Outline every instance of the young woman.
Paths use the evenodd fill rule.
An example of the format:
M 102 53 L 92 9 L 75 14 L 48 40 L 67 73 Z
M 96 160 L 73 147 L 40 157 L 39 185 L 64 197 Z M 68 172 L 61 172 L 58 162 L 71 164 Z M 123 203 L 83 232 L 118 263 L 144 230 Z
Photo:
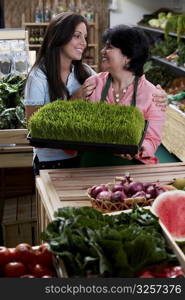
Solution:
M 25 89 L 25 99 L 24 101 L 27 120 L 29 120 L 30 116 L 42 106 L 57 99 L 63 99 L 61 100 L 84 98 L 88 97 L 92 92 L 95 86 L 94 83 L 83 83 L 90 76 L 96 73 L 87 65 L 82 63 L 83 54 L 87 46 L 87 21 L 83 16 L 74 13 L 66 12 L 67 13 L 58 14 L 51 22 L 48 27 L 36 61 L 28 77 Z M 34 149 L 34 164 L 35 174 L 39 174 L 39 169 L 44 169 L 66 167 L 74 167 L 78 166 L 78 161 L 77 152 L 59 149 L 38 148 L 40 149 Z
M 30 116 L 42 106 L 57 99 L 65 100 L 80 99 L 88 99 L 95 87 L 95 82 L 92 78 L 89 82 L 85 79 L 96 73 L 87 65 L 82 63 L 83 55 L 87 45 L 88 28 L 86 19 L 81 15 L 69 12 L 58 14 L 50 23 L 48 27 L 36 61 L 28 77 L 25 89 L 25 97 L 24 101 L 27 120 L 29 120 Z M 71 151 L 59 149 L 37 148 L 34 151 L 33 167 L 34 165 L 35 174 L 39 174 L 39 169 L 44 169 L 68 167 L 77 167 L 79 164 L 79 159 L 75 151 Z M 165 102 L 165 96 L 161 91 L 159 97 L 157 92 L 154 97 L 158 105 L 160 101 Z
M 143 73 L 143 67 L 148 57 L 148 42 L 144 32 L 135 27 L 120 25 L 106 31 L 103 36 L 103 40 L 105 45 L 101 52 L 102 52 L 102 68 L 105 72 L 100 73 L 88 79 L 87 82 L 89 83 L 96 81 L 96 87 L 88 100 L 96 102 L 104 101 L 109 104 L 120 105 L 133 105 L 138 107 L 143 113 L 145 118 L 148 122 L 148 128 L 141 149 L 138 154 L 133 157 L 129 155 L 122 155 L 118 158 L 113 155 L 109 155 L 105 161 L 105 153 L 99 153 L 98 157 L 94 152 L 82 154 L 81 166 L 86 166 L 124 164 L 134 164 L 143 163 L 148 164 L 153 163 L 157 163 L 157 159 L 154 154 L 161 141 L 162 130 L 165 114 L 165 108 L 158 105 L 152 101 L 153 95 L 158 93 L 157 89 L 153 84 L 146 80 L 145 76 Z

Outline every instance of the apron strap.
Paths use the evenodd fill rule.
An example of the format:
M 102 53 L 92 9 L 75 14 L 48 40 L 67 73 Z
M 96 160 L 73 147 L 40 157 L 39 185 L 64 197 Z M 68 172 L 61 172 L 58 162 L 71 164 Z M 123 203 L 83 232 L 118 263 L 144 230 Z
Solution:
M 109 75 L 107 79 L 106 83 L 103 90 L 102 91 L 101 98 L 100 102 L 106 102 L 106 97 L 108 93 L 112 80 L 112 78 L 110 74 Z
M 101 95 L 101 99 L 100 102 L 106 102 L 106 97 L 108 93 L 110 86 L 112 82 L 112 78 L 110 74 L 109 75 L 108 77 L 105 85 Z M 134 83 L 134 90 L 132 98 L 131 106 L 136 106 L 136 102 L 137 90 L 139 79 L 139 77 L 137 76 L 135 76 Z
M 136 106 L 136 101 L 137 91 L 139 79 L 139 76 L 135 76 L 134 83 L 134 92 L 133 93 L 131 106 Z

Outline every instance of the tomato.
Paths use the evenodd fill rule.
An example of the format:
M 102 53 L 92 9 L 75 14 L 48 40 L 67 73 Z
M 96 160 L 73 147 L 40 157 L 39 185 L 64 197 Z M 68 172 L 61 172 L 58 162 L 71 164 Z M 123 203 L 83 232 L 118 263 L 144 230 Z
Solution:
M 7 263 L 4 267 L 4 276 L 7 277 L 19 277 L 26 274 L 27 271 L 25 265 L 23 263 L 19 262 L 11 262 Z
M 48 249 L 48 247 L 46 243 L 42 244 L 41 244 L 37 250 L 35 252 L 36 263 L 47 266 L 53 266 L 53 256 L 52 251 L 51 253 Z
M 55 272 L 53 270 L 46 266 L 39 264 L 35 264 L 37 265 L 33 265 L 31 270 L 31 274 L 32 274 L 36 277 L 41 277 L 47 275 L 54 277 L 56 276 Z
M 0 265 L 3 265 L 9 262 L 9 250 L 8 248 L 4 246 L 0 246 Z
M 162 272 L 156 272 L 156 277 L 172 278 L 181 277 L 183 277 L 183 274 L 181 266 L 168 266 L 164 268 L 160 271 Z
M 32 262 L 34 257 L 34 251 L 32 250 L 32 246 L 26 243 L 22 243 L 18 245 L 17 245 L 15 249 L 15 254 L 18 262 L 19 261 L 27 264 L 28 263 Z
M 15 248 L 9 248 L 9 257 L 8 262 L 10 262 L 17 261 L 17 254 L 15 250 Z
M 36 278 L 36 277 L 30 274 L 27 274 L 20 276 L 20 278 Z
M 144 270 L 142 274 L 140 274 L 139 278 L 154 278 L 154 277 L 150 271 L 145 270 L 145 272 Z

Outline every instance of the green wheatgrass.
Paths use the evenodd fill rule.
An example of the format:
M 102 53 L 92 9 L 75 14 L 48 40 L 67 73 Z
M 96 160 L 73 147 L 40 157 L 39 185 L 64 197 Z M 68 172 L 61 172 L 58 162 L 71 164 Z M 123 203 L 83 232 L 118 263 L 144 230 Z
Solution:
M 30 118 L 29 125 L 29 129 L 32 137 L 45 139 L 60 140 L 84 142 L 105 143 L 128 145 L 136 145 L 140 142 L 143 132 L 145 124 L 144 118 L 142 113 L 138 108 L 131 106 L 119 106 L 103 103 L 94 103 L 82 100 L 68 101 L 57 100 L 42 107 Z

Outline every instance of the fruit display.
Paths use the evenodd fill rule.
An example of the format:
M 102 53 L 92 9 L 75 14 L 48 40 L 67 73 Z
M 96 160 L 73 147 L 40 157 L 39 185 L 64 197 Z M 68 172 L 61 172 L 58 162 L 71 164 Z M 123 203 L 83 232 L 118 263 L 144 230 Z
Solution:
M 53 221 L 49 223 L 45 231 L 41 233 L 41 238 L 49 244 L 50 249 L 62 262 L 68 277 L 123 277 L 175 277 L 184 276 L 176 256 L 171 249 L 164 236 L 157 217 L 148 209 L 137 206 L 132 210 L 115 214 L 104 214 L 90 207 L 66 207 L 60 208 L 55 212 Z
M 55 269 L 53 265 L 53 257 L 52 253 L 48 250 L 48 246 L 46 243 L 38 246 L 33 247 L 27 243 L 22 243 L 13 248 L 8 248 L 4 246 L 0 246 L 0 277 L 4 277 L 35 278 L 44 278 L 57 277 Z
M 152 210 L 159 218 L 168 230 L 175 241 L 180 242 L 185 242 L 185 216 L 184 218 L 185 212 L 185 191 L 180 190 L 176 190 L 174 191 L 170 191 L 160 195 L 156 198 L 152 205 Z
M 157 196 L 166 191 L 175 189 L 175 186 L 171 185 L 163 185 L 158 182 L 152 183 L 143 183 L 138 181 L 134 181 L 128 174 L 123 177 L 115 178 L 115 183 L 112 183 L 96 185 L 88 189 L 87 193 L 91 201 L 92 207 L 103 212 L 107 212 L 123 210 L 132 208 L 136 203 L 140 206 L 146 206 L 150 205 Z

